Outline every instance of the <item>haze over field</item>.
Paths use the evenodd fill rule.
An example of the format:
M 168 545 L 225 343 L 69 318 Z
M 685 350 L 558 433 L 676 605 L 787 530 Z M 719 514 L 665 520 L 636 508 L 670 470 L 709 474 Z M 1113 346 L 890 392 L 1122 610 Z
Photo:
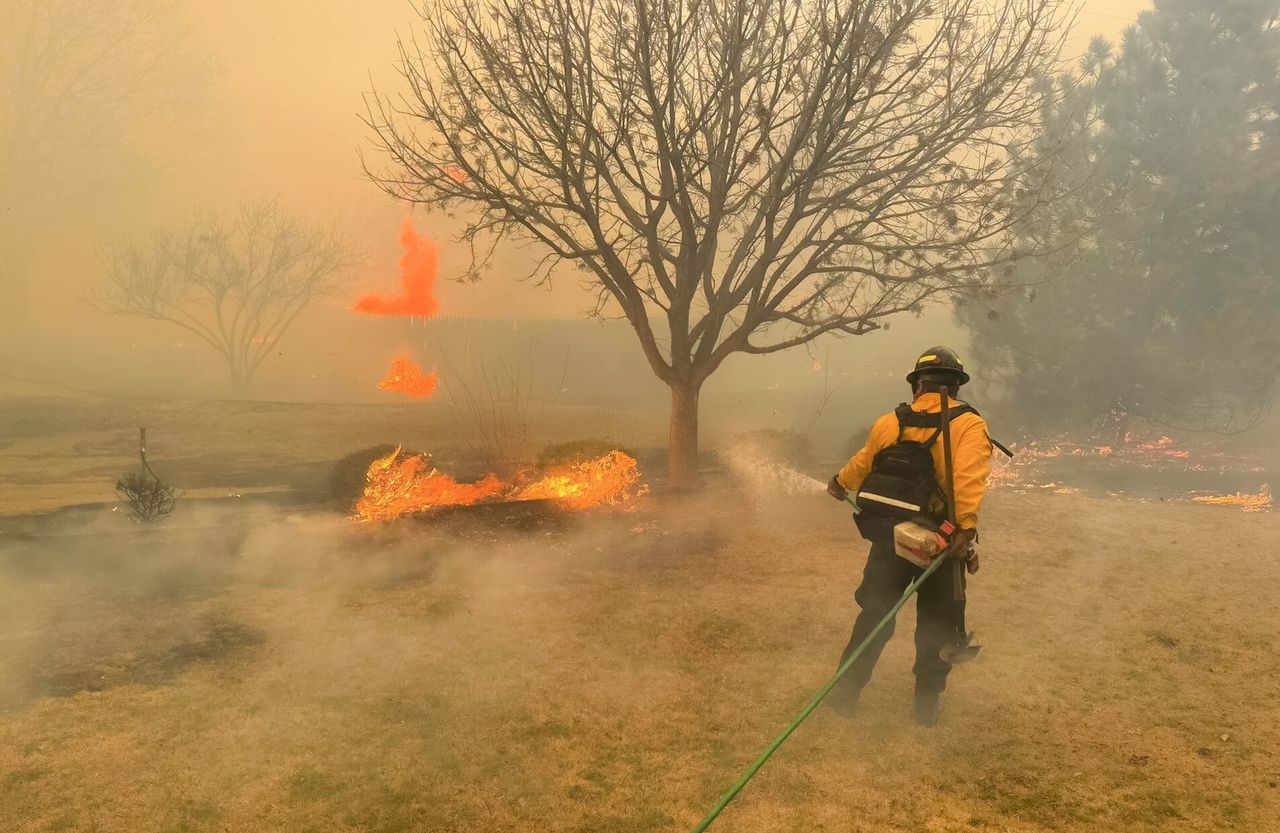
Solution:
M 27 215 L 0 279 L 11 286 L 4 339 L 6 362 L 27 380 L 109 392 L 153 394 L 166 385 L 185 395 L 224 395 L 225 385 L 219 360 L 165 323 L 106 316 L 84 302 L 103 276 L 103 249 L 206 211 L 230 211 L 247 201 L 275 198 L 300 218 L 337 227 L 368 260 L 346 277 L 343 290 L 307 309 L 282 343 L 282 356 L 266 364 L 258 396 L 344 400 L 372 394 L 370 385 L 397 346 L 423 346 L 431 332 L 391 326 L 375 327 L 342 312 L 360 295 L 394 280 L 399 225 L 408 211 L 379 192 L 361 173 L 359 152 L 370 134 L 360 120 L 362 96 L 372 88 L 395 90 L 394 39 L 420 25 L 407 0 L 230 2 L 133 0 L 127 7 L 156 11 L 131 49 L 150 50 L 135 64 L 121 58 L 109 83 L 121 88 L 121 105 L 102 102 L 111 111 L 100 131 L 69 123 L 64 131 L 74 146 L 58 146 L 61 158 L 44 166 L 37 180 L 12 176 L 3 196 L 6 215 Z M 450 242 L 459 227 L 446 217 L 416 211 L 413 219 L 420 231 L 442 243 L 439 294 L 442 316 L 517 318 L 581 318 L 592 304 L 573 273 L 561 274 L 551 290 L 508 279 L 525 275 L 533 253 L 525 243 L 500 246 L 489 278 L 471 285 L 449 281 L 467 268 L 466 247 Z M 946 310 L 927 312 L 928 330 L 900 322 L 900 335 L 882 332 L 869 339 L 827 340 L 813 352 L 820 359 L 830 350 L 838 372 L 865 372 L 867 355 L 902 357 L 924 340 L 962 341 Z M 1115 37 L 1143 6 L 1135 0 L 1090 0 L 1084 5 L 1069 49 L 1081 54 L 1090 36 Z M 121 25 L 85 12 L 93 3 L 49 4 L 47 24 L 82 29 L 91 48 L 94 28 Z M 742 371 L 770 385 L 787 382 L 812 361 L 802 356 L 747 364 Z M 5 0 L 6 16 L 25 21 L 41 3 Z M 154 366 L 160 381 L 139 372 L 139 364 Z
M 1279 0 L 0 0 L 0 833 L 542 833 L 775 833 L 1272 831 L 1280 814 L 1280 559 L 1271 486 L 1280 484 L 1280 79 Z M 777 752 L 732 802 L 715 804 L 764 747 Z M 897 626 L 869 684 L 862 664 L 838 681 L 843 646 L 872 660 Z

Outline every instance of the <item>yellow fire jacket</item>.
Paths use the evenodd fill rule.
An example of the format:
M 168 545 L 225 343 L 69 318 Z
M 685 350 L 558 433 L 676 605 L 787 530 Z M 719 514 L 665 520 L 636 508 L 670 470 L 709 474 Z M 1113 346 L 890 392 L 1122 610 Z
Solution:
M 958 525 L 962 528 L 976 528 L 979 509 L 984 496 L 991 463 L 992 448 L 985 419 L 976 414 L 967 412 L 951 422 L 951 443 L 953 458 L 955 502 Z M 895 413 L 891 412 L 879 418 L 874 424 L 864 447 L 848 461 L 837 477 L 841 485 L 855 494 L 870 471 L 873 459 L 878 452 L 898 441 L 899 424 Z M 927 392 L 916 397 L 912 405 L 913 410 L 928 413 L 941 412 L 941 398 L 939 393 Z M 940 484 L 944 483 L 944 445 L 940 437 L 931 448 L 936 476 Z M 907 427 L 901 435 L 904 440 L 926 442 L 935 429 Z M 952 399 L 951 408 L 964 404 Z

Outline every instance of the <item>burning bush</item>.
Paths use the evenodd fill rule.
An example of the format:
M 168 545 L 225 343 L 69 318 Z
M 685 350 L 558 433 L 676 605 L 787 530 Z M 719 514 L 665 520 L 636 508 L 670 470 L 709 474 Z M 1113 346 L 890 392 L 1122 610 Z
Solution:
M 358 519 L 367 521 L 391 519 L 407 513 L 418 512 L 437 507 L 470 505 L 502 493 L 506 487 L 496 476 L 490 475 L 474 484 L 461 483 L 437 470 L 428 455 L 403 455 L 399 447 L 389 455 L 374 461 L 367 470 L 367 481 L 363 494 L 356 504 L 356 515 Z
M 598 458 L 564 467 L 528 484 L 508 483 L 491 473 L 475 483 L 462 483 L 435 468 L 428 455 L 404 455 L 398 447 L 390 454 L 375 460 L 368 468 L 363 494 L 356 504 L 355 520 L 366 522 L 393 519 L 402 515 L 446 507 L 471 505 L 482 502 L 533 500 L 553 500 L 573 509 L 626 504 L 646 493 L 647 487 L 639 483 L 640 477 L 635 459 L 616 449 Z
M 640 476 L 635 458 L 615 449 L 597 459 L 572 464 L 560 472 L 551 474 L 519 491 L 516 499 L 525 500 L 551 499 L 562 501 L 571 508 L 587 508 L 595 506 L 623 504 L 647 493 L 647 487 L 639 484 Z
M 382 444 L 361 449 L 345 456 L 335 463 L 330 477 L 329 488 L 330 495 L 334 502 L 350 509 L 363 494 L 366 486 L 370 466 L 376 461 L 397 451 L 397 446 L 390 444 Z

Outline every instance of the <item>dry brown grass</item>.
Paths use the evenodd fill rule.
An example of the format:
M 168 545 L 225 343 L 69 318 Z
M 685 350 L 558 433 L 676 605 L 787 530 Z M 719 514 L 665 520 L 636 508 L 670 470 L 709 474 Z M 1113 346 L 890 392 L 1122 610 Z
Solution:
M 7 391 L 0 382 L 0 516 L 53 510 L 64 506 L 117 500 L 113 485 L 122 472 L 137 465 L 137 427 L 148 426 L 149 460 L 161 477 L 181 489 L 187 499 L 293 491 L 324 494 L 334 463 L 349 452 L 389 442 L 425 452 L 461 446 L 447 403 L 439 399 L 391 404 L 329 404 L 270 402 L 150 400 Z M 606 426 L 614 426 L 619 416 L 599 408 L 559 407 L 555 424 L 535 440 L 546 441 L 596 435 Z
M 582 517 L 571 529 L 497 534 L 465 526 L 352 527 L 334 516 L 209 516 L 162 530 L 116 533 L 108 520 L 91 535 L 8 542 L 0 557 L 0 748 L 0 829 L 7 831 L 573 831 L 604 833 L 687 830 L 830 673 L 852 618 L 850 598 L 865 550 L 840 507 L 821 497 L 787 498 L 716 491 L 681 509 L 652 505 L 636 515 Z M 1273 550 L 1258 551 L 1280 531 L 1278 518 L 1209 507 L 1096 500 L 1080 496 L 995 494 L 988 508 L 983 570 L 972 583 L 972 618 L 986 647 L 980 659 L 955 674 L 941 727 L 930 732 L 911 725 L 909 609 L 853 722 L 821 711 L 794 736 L 712 829 L 727 831 L 1199 831 L 1275 829 L 1280 812 L 1280 679 L 1276 666 L 1280 565 Z

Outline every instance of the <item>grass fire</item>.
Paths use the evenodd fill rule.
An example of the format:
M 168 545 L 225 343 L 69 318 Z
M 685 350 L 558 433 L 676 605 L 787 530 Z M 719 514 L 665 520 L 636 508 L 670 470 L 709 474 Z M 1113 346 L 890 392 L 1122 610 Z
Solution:
M 1280 817 L 1280 559 L 1274 489 L 1280 470 L 1280 0 L 424 0 L 412 3 L 0 0 L 0 833 L 809 833 L 1194 833 L 1277 830 Z
M 436 469 L 427 455 L 404 455 L 400 448 L 372 463 L 367 474 L 367 483 L 355 509 L 357 519 L 364 522 L 392 520 L 403 515 L 447 507 L 474 505 L 478 503 L 544 500 L 554 501 L 572 509 L 599 507 L 629 507 L 648 491 L 641 483 L 636 461 L 622 452 L 614 451 L 597 459 L 578 462 L 534 479 L 522 478 L 507 483 L 491 473 L 475 483 L 461 483 Z

